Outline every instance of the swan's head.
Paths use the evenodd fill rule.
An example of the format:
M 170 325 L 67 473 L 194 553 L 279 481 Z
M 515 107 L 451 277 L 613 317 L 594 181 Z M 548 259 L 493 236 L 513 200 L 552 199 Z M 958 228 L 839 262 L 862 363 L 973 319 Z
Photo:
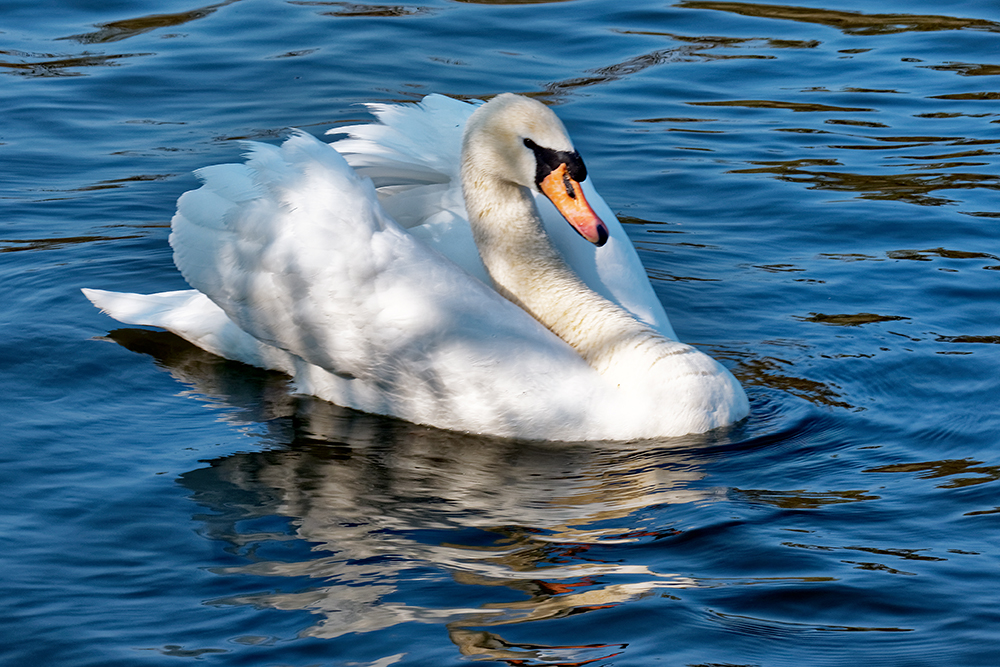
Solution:
M 599 247 L 608 240 L 608 227 L 595 213 L 585 198 L 580 184 L 587 176 L 586 168 L 579 154 L 574 148 L 563 124 L 549 108 L 532 99 L 508 93 L 494 98 L 476 110 L 467 123 L 463 139 L 463 171 L 470 171 L 471 183 L 486 187 L 490 180 L 513 183 L 545 195 L 581 236 Z

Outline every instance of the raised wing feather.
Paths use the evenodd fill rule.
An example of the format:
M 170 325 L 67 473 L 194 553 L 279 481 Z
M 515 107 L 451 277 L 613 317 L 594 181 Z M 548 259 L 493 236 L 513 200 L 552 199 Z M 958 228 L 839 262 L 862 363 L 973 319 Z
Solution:
M 440 95 L 434 94 L 424 97 L 419 104 L 397 105 L 372 104 L 366 105 L 380 122 L 332 129 L 327 134 L 348 134 L 349 138 L 334 143 L 337 150 L 344 154 L 351 166 L 367 176 L 380 175 L 379 166 L 384 164 L 387 168 L 393 163 L 423 170 L 434 178 L 458 181 L 463 130 L 476 105 Z M 377 186 L 379 178 L 374 176 Z

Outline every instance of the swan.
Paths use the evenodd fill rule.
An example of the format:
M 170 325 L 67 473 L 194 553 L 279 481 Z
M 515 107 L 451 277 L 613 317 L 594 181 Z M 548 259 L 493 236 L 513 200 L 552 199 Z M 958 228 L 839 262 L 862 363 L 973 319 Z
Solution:
M 347 407 L 450 430 L 512 438 L 565 441 L 641 439 L 700 433 L 735 422 L 749 414 L 744 389 L 724 366 L 676 337 L 622 226 L 592 186 L 585 166 L 556 113 L 533 99 L 508 93 L 476 105 L 434 94 L 410 105 L 370 105 L 378 122 L 331 130 L 347 136 L 330 144 L 297 130 L 280 146 L 249 142 L 246 163 L 210 166 L 196 171 L 204 185 L 180 197 L 169 235 L 176 265 L 192 289 L 145 295 L 83 289 L 93 304 L 122 323 L 162 327 L 219 356 L 291 375 L 296 390 Z

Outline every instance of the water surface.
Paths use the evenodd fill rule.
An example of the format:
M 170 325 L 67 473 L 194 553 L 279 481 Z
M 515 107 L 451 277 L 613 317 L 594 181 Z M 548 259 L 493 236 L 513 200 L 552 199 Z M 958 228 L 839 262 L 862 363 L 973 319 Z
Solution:
M 0 662 L 13 665 L 455 665 L 472 663 L 532 665 L 995 665 L 998 641 L 1000 361 L 1000 203 L 1000 10 L 990 2 L 797 2 L 420 1 L 405 4 L 245 0 L 206 5 L 175 0 L 161 3 L 5 2 L 0 37 L 0 286 L 0 358 L 2 590 Z M 735 427 L 701 436 L 641 443 L 558 445 L 473 438 L 352 412 L 290 392 L 285 378 L 213 358 L 162 332 L 123 328 L 89 306 L 79 287 L 152 292 L 183 287 L 166 242 L 176 197 L 197 184 L 192 169 L 239 158 L 243 138 L 278 142 L 292 126 L 314 133 L 369 117 L 360 102 L 411 101 L 433 91 L 471 100 L 506 91 L 535 95 L 563 117 L 602 194 L 626 225 L 680 337 L 721 359 L 747 386 L 753 414 Z

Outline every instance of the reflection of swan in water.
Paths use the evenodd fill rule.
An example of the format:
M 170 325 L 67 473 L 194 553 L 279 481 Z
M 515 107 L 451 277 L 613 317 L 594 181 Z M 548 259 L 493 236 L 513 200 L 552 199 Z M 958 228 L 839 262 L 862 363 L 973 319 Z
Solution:
M 208 535 L 237 542 L 242 550 L 290 539 L 286 534 L 257 534 L 255 518 L 270 526 L 274 515 L 291 518 L 295 539 L 308 543 L 309 552 L 293 562 L 276 558 L 218 570 L 219 574 L 313 579 L 318 584 L 305 589 L 237 595 L 217 602 L 309 611 L 322 619 L 303 634 L 330 639 L 350 632 L 370 632 L 409 622 L 445 624 L 455 640 L 471 630 L 553 619 L 623 604 L 659 590 L 693 585 L 692 580 L 637 564 L 624 565 L 597 555 L 615 544 L 656 539 L 656 534 L 635 535 L 631 515 L 650 504 L 693 501 L 707 496 L 684 488 L 683 482 L 697 477 L 687 466 L 635 457 L 636 467 L 607 475 L 602 471 L 607 464 L 622 464 L 633 457 L 581 450 L 567 462 L 558 452 L 525 445 L 501 452 L 469 442 L 442 443 L 431 434 L 382 446 L 332 448 L 324 445 L 236 455 L 211 461 L 211 467 L 184 474 L 183 484 L 195 491 L 195 501 L 223 514 L 208 520 Z M 428 585 L 453 595 L 433 594 L 431 605 L 407 598 L 423 598 Z M 499 453 L 496 458 L 469 456 L 469 448 Z M 239 513 L 224 512 L 239 497 Z
M 269 425 L 279 448 L 224 457 L 181 476 L 196 502 L 214 511 L 198 515 L 208 536 L 232 543 L 237 552 L 253 556 L 252 562 L 215 571 L 221 574 L 266 578 L 268 591 L 227 597 L 216 602 L 311 612 L 321 618 L 303 634 L 320 638 L 375 631 L 410 622 L 443 624 L 462 654 L 533 664 L 531 656 L 540 651 L 579 663 L 620 652 L 618 644 L 594 646 L 586 637 L 570 646 L 521 645 L 507 642 L 494 633 L 501 627 L 619 606 L 665 589 L 692 586 L 692 580 L 640 564 L 621 564 L 616 545 L 651 541 L 668 534 L 640 517 L 649 506 L 710 500 L 713 492 L 689 487 L 702 476 L 692 455 L 672 447 L 613 444 L 553 445 L 482 439 L 349 411 L 315 399 L 293 396 L 281 389 L 282 376 L 251 373 L 187 345 L 167 334 L 124 330 L 111 335 L 131 349 L 158 353 L 161 365 L 215 404 L 226 407 L 231 420 Z M 291 541 L 295 559 L 261 556 Z M 274 592 L 274 579 L 288 577 L 290 590 Z M 713 441 L 712 436 L 696 436 L 685 442 L 691 446 Z M 427 586 L 441 590 L 427 604 Z

